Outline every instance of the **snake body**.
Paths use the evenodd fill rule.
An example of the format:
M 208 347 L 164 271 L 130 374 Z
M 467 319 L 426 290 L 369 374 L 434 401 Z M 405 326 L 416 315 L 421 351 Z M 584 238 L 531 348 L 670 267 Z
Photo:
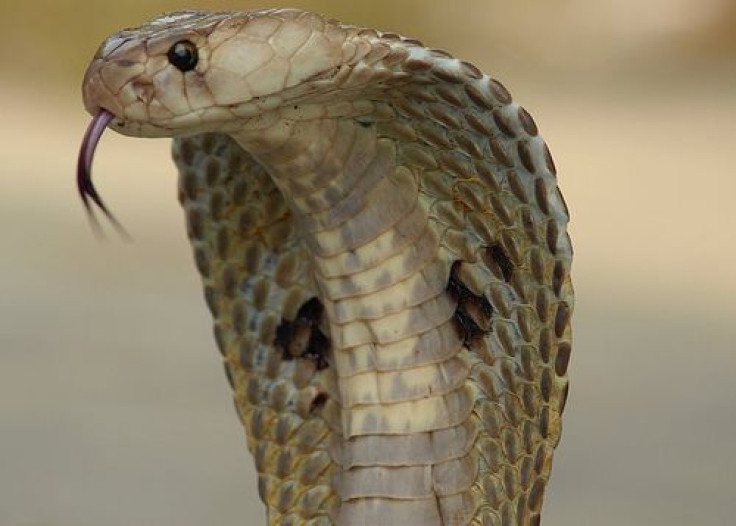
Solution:
M 180 173 L 179 196 L 220 351 L 258 474 L 259 491 L 271 524 L 538 524 L 567 394 L 573 296 L 570 279 L 571 247 L 566 230 L 568 212 L 557 186 L 554 164 L 533 120 L 500 83 L 470 64 L 399 35 L 358 28 L 300 10 L 269 10 L 244 13 L 179 12 L 162 16 L 141 27 L 111 36 L 100 48 L 84 79 L 84 104 L 93 115 L 106 114 L 113 129 L 134 136 L 174 137 L 173 154 Z M 79 188 L 101 204 L 85 174 Z

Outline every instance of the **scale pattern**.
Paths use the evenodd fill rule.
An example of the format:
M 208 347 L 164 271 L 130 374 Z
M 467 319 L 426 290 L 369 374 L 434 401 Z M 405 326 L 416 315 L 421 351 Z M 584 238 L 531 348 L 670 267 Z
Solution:
M 309 278 L 304 246 L 299 242 L 288 207 L 264 170 L 230 138 L 220 134 L 206 134 L 174 142 L 174 155 L 180 170 L 179 198 L 185 209 L 189 237 L 193 246 L 195 261 L 204 283 L 205 299 L 215 321 L 214 329 L 215 339 L 224 359 L 226 376 L 234 390 L 236 408 L 244 427 L 259 476 L 259 493 L 268 508 L 270 521 L 275 524 L 329 523 L 340 503 L 330 486 L 334 466 L 325 448 L 330 432 L 324 420 L 317 416 L 323 409 L 320 400 L 325 389 L 323 376 L 311 360 L 283 360 L 283 351 L 274 345 L 277 329 L 283 319 L 293 320 L 302 304 L 315 295 Z
M 538 524 L 567 395 L 573 297 L 570 273 L 572 250 L 567 231 L 568 211 L 558 188 L 554 163 L 534 121 L 501 84 L 468 63 L 398 35 L 357 28 L 297 10 L 201 14 L 208 40 L 232 42 L 250 27 L 249 42 L 263 38 L 273 50 L 284 50 L 284 33 L 309 35 L 290 48 L 292 67 L 279 93 L 241 105 L 215 105 L 199 110 L 200 122 L 215 114 L 225 120 L 221 128 L 194 126 L 174 142 L 174 157 L 180 172 L 180 196 L 215 333 L 259 478 L 259 490 L 271 524 Z M 288 83 L 295 69 L 308 69 L 308 57 L 326 64 L 301 83 Z M 141 32 L 176 33 L 180 14 Z M 222 95 L 221 79 L 211 78 L 208 98 Z M 184 14 L 189 31 L 199 15 Z M 102 105 L 115 112 L 116 98 Z

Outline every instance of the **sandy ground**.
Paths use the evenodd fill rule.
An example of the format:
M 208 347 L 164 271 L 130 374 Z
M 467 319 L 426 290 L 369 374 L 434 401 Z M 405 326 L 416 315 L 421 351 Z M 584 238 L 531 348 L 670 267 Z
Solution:
M 232 405 L 176 203 L 174 169 L 168 159 L 168 142 L 137 140 L 109 135 L 103 139 L 95 166 L 99 189 L 136 239 L 134 243 L 96 241 L 89 229 L 73 186 L 75 156 L 87 119 L 78 106 L 76 89 L 0 83 L 0 116 L 0 492 L 0 524 L 8 526 L 261 524 L 263 520 L 253 470 Z M 576 250 L 574 273 L 577 294 L 571 394 L 544 517 L 546 525 L 727 525 L 736 519 L 734 438 L 736 434 L 736 298 L 735 197 L 736 91 L 733 78 L 677 78 L 646 86 L 623 81 L 607 87 L 548 85 L 522 77 L 504 79 L 537 120 L 554 153 L 573 220 L 571 229 Z

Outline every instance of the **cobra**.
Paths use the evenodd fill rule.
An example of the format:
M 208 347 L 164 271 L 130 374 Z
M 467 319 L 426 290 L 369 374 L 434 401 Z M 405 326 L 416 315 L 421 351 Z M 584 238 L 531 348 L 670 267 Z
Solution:
M 94 117 L 80 153 L 78 184 L 85 203 L 107 210 L 91 182 L 90 169 L 95 146 L 104 128 L 138 137 L 173 137 L 173 155 L 180 174 L 179 196 L 219 347 L 258 475 L 258 486 L 270 524 L 538 524 L 567 395 L 573 297 L 570 278 L 571 246 L 566 230 L 569 215 L 557 185 L 555 166 L 532 118 L 500 83 L 468 63 L 399 35 L 354 27 L 297 9 L 237 13 L 191 11 L 168 14 L 111 36 L 101 46 L 86 72 L 83 89 L 85 107 Z

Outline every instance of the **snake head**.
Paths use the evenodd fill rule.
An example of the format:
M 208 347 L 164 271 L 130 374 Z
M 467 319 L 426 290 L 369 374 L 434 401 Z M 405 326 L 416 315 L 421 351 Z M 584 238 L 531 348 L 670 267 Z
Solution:
M 118 226 L 92 184 L 91 166 L 96 146 L 104 130 L 109 127 L 122 134 L 141 137 L 175 137 L 211 131 L 228 132 L 249 123 L 257 129 L 259 121 L 294 99 L 319 89 L 318 80 L 337 68 L 343 60 L 344 30 L 337 24 L 310 13 L 296 10 L 267 10 L 247 13 L 184 11 L 162 15 L 137 28 L 124 30 L 111 36 L 102 43 L 85 73 L 83 84 L 83 96 L 86 110 L 95 117 L 87 130 L 79 156 L 77 174 L 78 191 L 88 211 L 93 201 Z
M 211 131 L 227 131 L 229 126 L 242 126 L 242 118 L 255 118 L 285 103 L 284 92 L 339 66 L 342 60 L 341 40 L 346 37 L 336 24 L 330 32 L 330 23 L 318 16 L 300 11 L 271 10 L 246 13 L 187 11 L 163 15 L 136 29 L 125 30 L 111 36 L 100 47 L 85 75 L 83 89 L 85 107 L 94 116 L 104 109 L 115 116 L 109 126 L 122 134 L 145 137 L 171 137 Z

